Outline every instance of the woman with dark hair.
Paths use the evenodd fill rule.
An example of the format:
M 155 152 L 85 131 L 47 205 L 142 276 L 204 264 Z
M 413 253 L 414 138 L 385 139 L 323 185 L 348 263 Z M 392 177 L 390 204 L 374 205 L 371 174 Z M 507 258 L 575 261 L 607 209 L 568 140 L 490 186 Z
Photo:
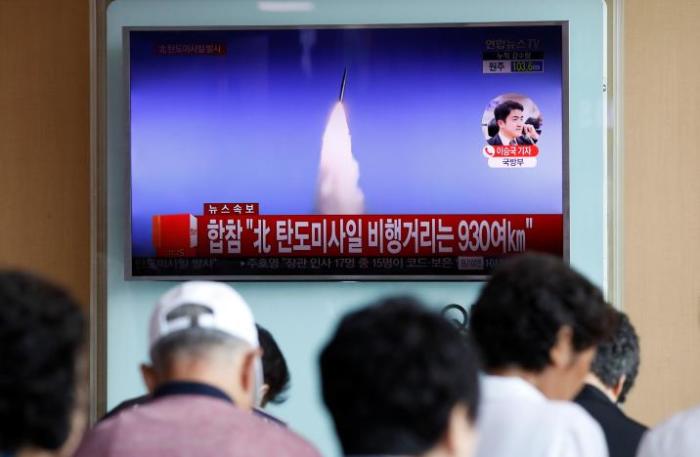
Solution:
M 263 350 L 262 362 L 263 368 L 263 382 L 260 395 L 261 399 L 260 407 L 265 407 L 267 403 L 280 404 L 287 400 L 286 392 L 288 391 L 290 384 L 290 374 L 284 357 L 279 347 L 270 332 L 266 329 L 258 324 L 256 324 L 258 331 L 258 336 L 261 347 Z

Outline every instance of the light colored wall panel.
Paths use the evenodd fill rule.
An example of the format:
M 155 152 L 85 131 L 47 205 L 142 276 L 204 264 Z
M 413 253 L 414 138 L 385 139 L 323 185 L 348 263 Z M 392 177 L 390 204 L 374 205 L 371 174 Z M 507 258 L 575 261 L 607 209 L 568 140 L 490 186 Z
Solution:
M 605 180 L 603 62 L 604 9 L 600 0 L 541 0 L 525 7 L 519 0 L 503 0 L 498 10 L 485 0 L 314 0 L 312 11 L 273 13 L 259 9 L 255 0 L 115 0 L 107 10 L 107 137 L 106 161 L 109 178 L 107 200 L 109 234 L 106 264 L 108 281 L 107 296 L 107 389 L 109 406 L 143 393 L 144 387 L 137 370 L 138 363 L 147 359 L 146 325 L 151 306 L 172 283 L 161 281 L 124 281 L 124 220 L 128 203 L 128 189 L 125 177 L 127 140 L 122 26 L 211 26 L 317 24 L 463 23 L 506 21 L 568 21 L 570 40 L 570 149 L 571 259 L 573 264 L 600 285 L 604 284 L 605 257 L 604 226 L 604 186 Z M 272 332 L 285 353 L 292 375 L 292 386 L 289 401 L 270 411 L 288 422 L 291 427 L 315 443 L 324 455 L 337 455 L 337 447 L 330 421 L 320 400 L 317 362 L 318 352 L 342 314 L 356 306 L 389 294 L 414 294 L 435 307 L 450 303 L 471 304 L 480 288 L 480 283 L 402 282 L 314 282 L 250 283 L 234 284 L 249 302 L 258 321 Z
M 700 241 L 700 144 L 697 124 L 700 117 L 700 50 L 700 29 L 696 22 L 700 16 L 700 3 L 695 0 L 626 0 L 624 12 L 624 171 L 624 305 L 640 335 L 642 347 L 642 366 L 637 386 L 630 396 L 628 411 L 632 416 L 652 425 L 681 409 L 700 403 Z
M 88 0 L 0 0 L 0 227 L 0 264 L 22 267 L 45 274 L 68 287 L 87 307 L 90 292 L 89 143 L 89 6 Z

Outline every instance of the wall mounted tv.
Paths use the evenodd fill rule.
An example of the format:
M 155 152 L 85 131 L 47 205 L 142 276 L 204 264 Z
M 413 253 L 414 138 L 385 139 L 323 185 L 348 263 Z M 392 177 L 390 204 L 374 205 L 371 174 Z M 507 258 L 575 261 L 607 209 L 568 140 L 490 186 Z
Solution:
M 172 279 L 203 277 L 237 280 L 449 280 L 482 279 L 504 258 L 530 249 L 566 257 L 568 248 L 567 93 L 567 31 L 565 23 L 474 24 L 199 28 L 125 28 L 127 62 L 130 147 L 130 204 L 126 270 L 127 278 Z

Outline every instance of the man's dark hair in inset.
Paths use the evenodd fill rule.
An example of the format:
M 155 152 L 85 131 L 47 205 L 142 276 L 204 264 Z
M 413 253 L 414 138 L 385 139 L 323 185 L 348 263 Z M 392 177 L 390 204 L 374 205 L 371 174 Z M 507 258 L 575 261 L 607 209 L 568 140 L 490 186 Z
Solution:
M 261 406 L 265 406 L 269 402 L 275 404 L 283 403 L 287 399 L 285 394 L 289 388 L 290 382 L 290 373 L 287 366 L 286 361 L 279 347 L 270 332 L 262 326 L 256 324 L 258 332 L 258 336 L 260 344 L 263 350 L 262 362 L 263 368 L 263 382 L 269 387 L 262 399 Z
M 523 111 L 524 109 L 523 105 L 519 103 L 512 100 L 506 100 L 498 105 L 494 110 L 494 116 L 496 121 L 500 120 L 505 121 L 509 114 L 514 110 L 518 110 Z
M 385 454 L 416 455 L 433 448 L 446 432 L 452 410 L 460 403 L 466 408 L 465 421 L 473 422 L 476 418 L 478 397 L 477 362 L 469 344 L 449 322 L 441 316 L 426 309 L 412 298 L 394 297 L 347 315 L 342 321 L 320 357 L 323 399 L 334 420 L 337 433 L 345 454 Z
M 504 261 L 495 271 L 472 308 L 470 332 L 480 350 L 485 368 L 489 370 L 500 369 L 514 366 L 538 373 L 550 364 L 550 351 L 556 342 L 559 330 L 565 326 L 571 327 L 573 349 L 579 353 L 594 346 L 612 333 L 616 320 L 615 310 L 606 303 L 600 290 L 583 276 L 554 256 L 539 254 L 525 254 Z
M 605 386 L 612 388 L 617 384 L 624 374 L 625 378 L 621 392 L 617 400 L 618 403 L 624 403 L 627 395 L 636 380 L 640 362 L 640 351 L 638 337 L 634 328 L 625 314 L 620 312 L 618 324 L 614 335 L 598 345 L 596 355 L 591 366 L 591 370 Z
M 0 451 L 13 452 L 25 447 L 34 447 L 47 450 L 58 450 L 66 440 L 71 429 L 71 420 L 74 410 L 77 370 L 76 366 L 83 342 L 83 317 L 79 306 L 67 292 L 56 286 L 30 274 L 8 271 L 0 271 L 0 421 Z

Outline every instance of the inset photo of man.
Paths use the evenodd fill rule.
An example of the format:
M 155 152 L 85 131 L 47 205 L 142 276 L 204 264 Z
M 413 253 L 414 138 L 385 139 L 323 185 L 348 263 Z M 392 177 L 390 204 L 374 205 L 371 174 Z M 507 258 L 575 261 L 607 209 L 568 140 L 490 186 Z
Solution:
M 487 107 L 482 118 L 482 125 L 487 143 L 492 146 L 503 145 L 529 145 L 537 143 L 541 134 L 542 116 L 533 101 L 525 96 L 517 94 L 504 94 L 492 100 Z

